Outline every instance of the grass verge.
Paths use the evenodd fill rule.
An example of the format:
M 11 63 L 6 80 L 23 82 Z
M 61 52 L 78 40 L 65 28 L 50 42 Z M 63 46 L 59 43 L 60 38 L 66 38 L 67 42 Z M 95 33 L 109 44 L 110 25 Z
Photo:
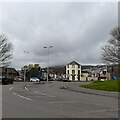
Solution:
M 120 92 L 120 87 L 119 89 L 120 83 L 120 79 L 115 79 L 117 80 L 109 80 L 102 82 L 104 81 L 95 81 L 89 84 L 81 85 L 80 86 L 80 87 L 92 89 L 106 91 L 116 92 Z

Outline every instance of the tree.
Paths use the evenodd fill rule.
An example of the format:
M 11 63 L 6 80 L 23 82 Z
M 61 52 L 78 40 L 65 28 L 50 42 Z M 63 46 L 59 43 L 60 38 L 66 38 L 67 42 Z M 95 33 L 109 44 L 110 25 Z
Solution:
M 116 63 L 118 66 L 118 73 L 120 74 L 119 72 L 120 68 L 120 28 L 118 27 L 117 27 L 113 29 L 110 34 L 111 36 L 109 40 L 106 45 L 102 48 L 102 59 L 104 63 L 115 65 Z
M 0 37 L 0 67 L 4 66 L 8 66 L 10 63 L 10 61 L 12 57 L 12 51 L 13 47 L 11 42 L 8 42 L 7 37 L 3 34 L 1 34 Z
M 120 60 L 119 52 L 120 46 L 120 28 L 114 28 L 111 32 L 111 34 L 110 32 L 111 37 L 107 44 L 106 43 L 105 47 L 102 48 L 103 52 L 102 51 L 102 56 L 103 62 L 107 63 L 111 63 L 115 64 L 119 62 Z
M 40 68 L 39 64 L 34 64 L 34 69 L 37 70 L 38 70 L 39 66 Z
M 40 68 L 40 65 L 38 64 L 34 64 L 34 66 L 30 66 L 32 67 L 28 70 L 29 77 L 38 77 L 38 72 Z

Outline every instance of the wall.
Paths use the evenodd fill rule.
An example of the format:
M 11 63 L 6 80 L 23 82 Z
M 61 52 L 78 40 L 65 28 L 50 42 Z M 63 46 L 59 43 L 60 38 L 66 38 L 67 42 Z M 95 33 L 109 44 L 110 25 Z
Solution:
M 81 77 L 80 81 L 97 81 L 98 79 L 98 77 Z M 86 80 L 86 78 L 87 78 L 87 79 Z

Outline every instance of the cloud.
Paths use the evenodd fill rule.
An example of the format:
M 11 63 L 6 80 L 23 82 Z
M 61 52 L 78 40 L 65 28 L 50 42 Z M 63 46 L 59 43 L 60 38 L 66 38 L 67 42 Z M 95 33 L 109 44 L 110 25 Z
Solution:
M 13 42 L 14 46 L 14 51 L 13 55 L 14 55 L 12 62 L 12 67 L 19 68 L 26 64 L 33 63 L 39 63 L 43 67 L 47 67 L 47 49 L 42 48 L 45 46 L 53 45 L 53 48 L 49 49 L 50 59 L 50 65 L 54 65 L 65 64 L 70 61 L 75 60 L 82 64 L 98 64 L 102 62 L 100 57 L 101 55 L 101 48 L 105 43 L 108 40 L 110 31 L 117 25 L 117 3 L 89 3 L 85 2 L 85 3 L 2 3 L 3 21 L 2 23 L 3 27 L 3 32 L 8 36 L 9 40 Z M 23 52 L 25 51 L 29 51 L 29 54 Z

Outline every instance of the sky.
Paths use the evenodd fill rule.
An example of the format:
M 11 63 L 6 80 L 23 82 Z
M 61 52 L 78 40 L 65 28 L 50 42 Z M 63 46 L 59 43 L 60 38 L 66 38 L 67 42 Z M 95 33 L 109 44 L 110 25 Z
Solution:
M 18 2 L 20 3 L 14 2 L 11 3 L 7 2 L 2 4 L 2 21 L 2 29 L 0 32 L 5 33 L 11 43 L 12 42 L 14 48 L 13 51 L 13 58 L 11 63 L 11 67 L 18 69 L 25 65 L 38 63 L 42 67 L 47 67 L 48 63 L 48 50 L 49 52 L 49 66 L 64 65 L 74 60 L 80 64 L 89 64 L 91 65 L 102 64 L 101 55 L 102 52 L 101 47 L 103 47 L 110 38 L 110 32 L 113 28 L 117 26 L 118 20 L 118 4 L 115 2 L 58 2 L 60 3 L 54 2 Z M 52 44 L 53 48 L 46 49 L 43 47 L 48 47 Z

